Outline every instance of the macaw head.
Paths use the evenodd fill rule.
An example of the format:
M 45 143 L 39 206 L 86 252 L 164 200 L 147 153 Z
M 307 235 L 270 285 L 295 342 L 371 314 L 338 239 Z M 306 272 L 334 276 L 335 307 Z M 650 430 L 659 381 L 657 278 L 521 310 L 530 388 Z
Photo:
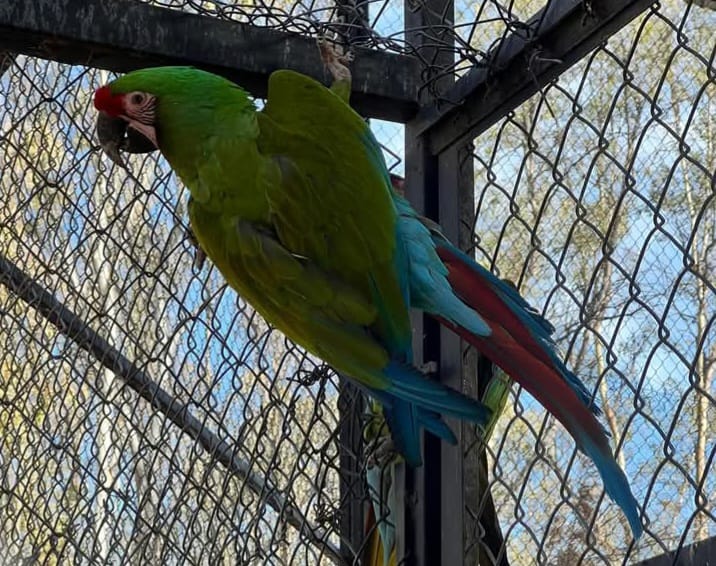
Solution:
M 155 96 L 142 93 L 113 95 L 108 84 L 96 91 L 94 103 L 99 112 L 96 125 L 96 130 L 102 149 L 117 165 L 126 166 L 120 154 L 120 150 L 130 153 L 147 153 L 158 149 L 154 111 L 156 100 Z M 134 106 L 140 106 L 142 98 L 151 105 L 151 115 L 144 118 L 135 117 Z
M 159 67 L 133 71 L 96 90 L 94 96 L 94 106 L 99 112 L 96 127 L 102 149 L 118 165 L 125 166 L 119 151 L 130 153 L 146 153 L 159 149 L 166 154 L 170 145 L 190 144 L 202 128 L 208 126 L 207 122 L 211 122 L 211 112 L 226 102 L 226 92 L 240 90 L 235 84 L 219 76 L 189 67 Z

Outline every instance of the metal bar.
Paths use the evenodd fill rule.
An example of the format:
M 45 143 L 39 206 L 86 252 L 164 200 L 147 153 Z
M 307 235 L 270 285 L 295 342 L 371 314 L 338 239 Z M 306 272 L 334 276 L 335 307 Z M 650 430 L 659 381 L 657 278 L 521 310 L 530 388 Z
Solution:
M 397 485 L 404 487 L 400 491 L 403 504 L 398 511 L 396 524 L 401 528 L 397 531 L 396 550 L 397 563 L 405 563 L 414 566 L 425 566 L 430 563 L 426 561 L 427 544 L 425 533 L 429 531 L 428 522 L 435 514 L 427 509 L 424 495 L 426 490 L 426 470 L 432 463 L 432 458 L 427 459 L 427 452 L 432 449 L 424 434 L 422 446 L 424 465 L 416 469 L 403 464 L 395 477 L 403 482 Z M 434 161 L 425 150 L 424 141 L 408 123 L 405 128 L 405 195 L 418 213 L 425 214 L 426 202 L 426 189 L 430 175 L 429 168 L 435 169 Z M 416 363 L 422 363 L 426 357 L 424 351 L 429 339 L 425 327 L 426 317 L 421 313 L 411 313 L 413 358 Z M 404 15 L 407 40 L 418 49 L 423 40 L 414 30 L 423 28 L 423 10 L 411 10 L 409 0 L 404 1 Z
M 462 520 L 464 526 L 463 559 L 465 564 L 496 566 L 510 566 L 505 552 L 504 541 L 489 483 L 487 451 L 483 436 L 478 428 L 471 424 L 462 422 L 462 501 L 455 503 L 463 505 Z M 473 144 L 461 145 L 457 167 L 459 172 L 457 228 L 448 228 L 451 238 L 455 238 L 460 249 L 471 255 L 474 247 L 475 199 Z M 460 341 L 461 348 L 462 392 L 475 399 L 483 399 L 488 385 L 493 376 L 494 369 L 490 360 L 480 354 L 466 342 Z M 446 225 L 448 217 L 440 220 Z M 453 211 L 452 220 L 457 219 Z
M 311 524 L 301 511 L 290 503 L 274 489 L 266 479 L 251 471 L 251 464 L 237 457 L 233 446 L 222 440 L 206 428 L 200 420 L 191 414 L 187 406 L 160 387 L 144 372 L 136 366 L 87 325 L 82 319 L 54 298 L 52 294 L 37 283 L 4 256 L 0 255 L 0 283 L 39 313 L 61 333 L 73 341 L 105 367 L 114 373 L 154 408 L 161 412 L 184 433 L 199 443 L 214 460 L 222 464 L 228 471 L 242 480 L 249 489 L 255 493 L 323 554 L 337 564 L 346 564 L 338 548 L 328 540 L 330 533 Z
M 474 68 L 462 78 L 440 99 L 422 107 L 415 121 L 415 130 L 429 137 L 429 149 L 434 155 L 463 140 L 472 139 L 495 123 L 506 114 L 548 84 L 654 3 L 649 0 L 594 0 L 587 2 L 580 0 L 553 1 L 530 20 L 527 25 L 528 32 L 513 33 L 500 42 L 488 55 L 486 65 Z
M 355 554 L 365 539 L 365 527 L 364 504 L 367 498 L 363 477 L 363 464 L 361 460 L 363 436 L 361 416 L 365 406 L 363 395 L 349 380 L 341 375 L 339 385 L 338 409 L 340 417 L 339 445 L 340 481 L 340 517 L 341 551 L 346 563 L 353 563 L 356 558 Z
M 259 97 L 266 94 L 268 74 L 277 69 L 289 68 L 325 81 L 330 78 L 325 74 L 314 39 L 290 33 L 157 7 L 131 0 L 13 0 L 0 3 L 0 48 L 66 63 L 87 65 L 124 73 L 137 68 L 162 65 L 192 65 L 228 77 Z M 402 122 L 413 116 L 418 109 L 419 62 L 415 57 L 357 47 L 352 68 L 354 90 L 351 102 L 355 109 L 366 116 Z
M 436 532 L 439 525 L 439 510 L 432 509 L 425 496 L 430 490 L 430 468 L 439 464 L 439 451 L 435 454 L 435 440 L 424 435 L 423 450 L 424 465 L 416 470 L 403 465 L 401 470 L 403 479 L 405 504 L 399 511 L 397 523 L 402 524 L 403 529 L 398 531 L 397 546 L 397 560 L 416 566 L 428 566 L 432 564 L 427 557 L 430 547 L 430 537 Z M 415 135 L 408 123 L 405 133 L 405 195 L 420 214 L 426 214 L 426 188 L 434 177 L 435 161 L 425 150 L 423 138 Z M 431 342 L 435 343 L 435 333 L 427 328 L 428 319 L 423 314 L 413 313 L 411 317 L 413 332 L 413 352 L 415 363 L 421 363 L 425 361 Z
M 423 466 L 415 470 L 406 470 L 406 496 L 410 504 L 406 511 L 406 549 L 408 562 L 417 566 L 431 566 L 441 564 L 456 566 L 462 565 L 462 486 L 454 480 L 462 475 L 461 449 L 443 446 L 440 440 L 427 433 L 423 440 Z M 406 127 L 406 194 L 418 212 L 438 221 L 457 211 L 457 186 L 450 177 L 450 168 L 457 159 L 457 153 L 450 151 L 439 159 L 428 152 L 426 136 L 421 136 L 414 122 L 407 122 Z M 405 9 L 406 38 L 430 66 L 423 71 L 430 74 L 451 63 L 454 56 L 453 52 L 443 48 L 449 43 L 451 22 L 454 8 L 452 0 L 422 0 L 417 8 L 406 0 Z M 413 324 L 415 358 L 417 362 L 437 362 L 441 381 L 454 385 L 459 379 L 459 340 L 443 334 L 438 323 L 433 318 L 415 316 Z M 451 87 L 452 77 L 438 78 L 423 75 L 423 80 L 433 80 L 432 88 L 423 92 L 423 98 Z M 453 430 L 460 439 L 460 427 L 452 422 Z M 435 34 L 447 34 L 436 43 Z M 442 182 L 447 184 L 444 195 Z
M 458 566 L 464 563 L 464 529 L 465 522 L 463 438 L 462 423 L 451 418 L 448 422 L 458 438 L 458 443 L 455 447 L 442 442 L 441 452 L 441 564 Z M 455 146 L 439 155 L 438 160 L 439 214 L 438 218 L 446 237 L 455 242 L 459 242 L 461 213 L 460 206 L 460 194 L 464 191 L 472 191 L 474 180 L 472 172 L 472 159 L 467 159 L 465 148 Z M 459 391 L 463 389 L 462 345 L 459 337 L 442 326 L 439 334 L 440 346 L 440 379 L 446 385 Z
M 481 432 L 472 424 L 462 422 L 463 470 L 462 474 L 464 542 L 464 563 L 485 566 L 509 566 L 502 531 L 489 484 L 487 450 Z M 460 172 L 458 197 L 459 223 L 456 240 L 461 250 L 471 254 L 474 248 L 475 198 L 473 144 L 462 145 L 459 162 Z M 489 359 L 481 355 L 467 343 L 462 340 L 462 392 L 474 398 L 483 399 L 488 385 L 493 376 L 494 367 Z M 479 541 L 474 540 L 479 536 Z
M 636 566 L 687 566 L 701 564 L 703 565 L 716 564 L 716 537 L 711 537 L 661 555 L 650 558 L 635 565 Z

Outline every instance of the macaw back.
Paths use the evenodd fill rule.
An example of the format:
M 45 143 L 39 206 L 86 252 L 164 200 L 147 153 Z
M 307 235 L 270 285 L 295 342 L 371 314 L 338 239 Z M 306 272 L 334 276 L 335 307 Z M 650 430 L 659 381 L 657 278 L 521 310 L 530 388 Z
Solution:
M 401 301 L 393 314 L 403 325 L 402 333 L 409 336 L 407 309 L 401 296 L 393 263 L 394 242 L 389 236 L 396 223 L 389 192 L 381 188 L 380 174 L 362 175 L 364 181 L 375 189 L 367 191 L 371 213 L 361 215 L 360 196 L 344 179 L 357 175 L 357 170 L 335 175 L 336 163 L 353 163 L 354 168 L 366 168 L 356 157 L 362 155 L 349 143 L 330 143 L 333 138 L 341 137 L 340 120 L 306 123 L 318 102 L 313 93 L 300 100 L 301 90 L 293 84 L 304 77 L 289 72 L 274 74 L 271 80 L 267 106 L 261 114 L 247 107 L 247 118 L 234 121 L 234 127 L 204 137 L 204 151 L 187 164 L 175 166 L 170 152 L 166 155 L 191 191 L 190 214 L 192 227 L 201 246 L 224 275 L 229 283 L 272 323 L 293 339 L 341 370 L 365 378 L 368 386 L 381 386 L 376 376 L 389 359 L 388 350 L 370 334 L 380 334 L 380 324 L 371 286 L 378 280 Z M 209 120 L 206 128 L 215 132 Z M 336 97 L 326 90 L 325 97 Z M 302 112 L 294 111 L 303 104 Z

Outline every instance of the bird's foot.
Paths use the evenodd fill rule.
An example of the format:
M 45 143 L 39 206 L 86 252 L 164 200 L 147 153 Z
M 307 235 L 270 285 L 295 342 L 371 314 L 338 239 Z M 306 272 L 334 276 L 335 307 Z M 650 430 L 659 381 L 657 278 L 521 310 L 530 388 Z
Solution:
M 326 364 L 322 364 L 322 365 L 315 367 L 310 370 L 300 369 L 294 377 L 288 379 L 306 387 L 310 386 L 321 381 L 327 380 L 330 376 L 331 372 L 331 368 Z
M 367 455 L 366 464 L 368 468 L 374 468 L 376 467 L 383 468 L 393 460 L 397 454 L 397 451 L 394 443 L 392 439 L 389 435 L 379 435 L 367 448 Z
M 348 65 L 353 61 L 354 56 L 351 50 L 345 48 L 333 39 L 323 36 L 317 40 L 322 62 L 331 74 L 335 82 L 339 82 L 344 81 L 350 83 L 352 76 Z
M 418 367 L 421 372 L 428 375 L 432 374 L 436 374 L 438 371 L 439 365 L 438 367 L 438 362 L 434 361 L 430 361 L 423 364 Z

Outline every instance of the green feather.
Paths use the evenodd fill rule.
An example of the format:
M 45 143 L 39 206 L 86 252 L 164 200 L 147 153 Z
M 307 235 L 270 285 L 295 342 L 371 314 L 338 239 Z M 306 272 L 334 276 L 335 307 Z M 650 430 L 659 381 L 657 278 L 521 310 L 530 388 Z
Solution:
M 382 373 L 390 358 L 393 345 L 410 343 L 411 330 L 406 299 L 401 291 L 395 240 L 397 216 L 384 163 L 376 167 L 374 156 L 366 150 L 367 125 L 341 97 L 308 77 L 289 71 L 277 71 L 270 77 L 267 104 L 259 113 L 246 92 L 229 81 L 193 68 L 165 68 L 136 70 L 111 84 L 112 93 L 142 91 L 157 96 L 157 135 L 161 151 L 191 192 L 190 219 L 197 241 L 232 286 L 268 320 L 294 340 L 371 389 L 388 389 L 391 380 Z

